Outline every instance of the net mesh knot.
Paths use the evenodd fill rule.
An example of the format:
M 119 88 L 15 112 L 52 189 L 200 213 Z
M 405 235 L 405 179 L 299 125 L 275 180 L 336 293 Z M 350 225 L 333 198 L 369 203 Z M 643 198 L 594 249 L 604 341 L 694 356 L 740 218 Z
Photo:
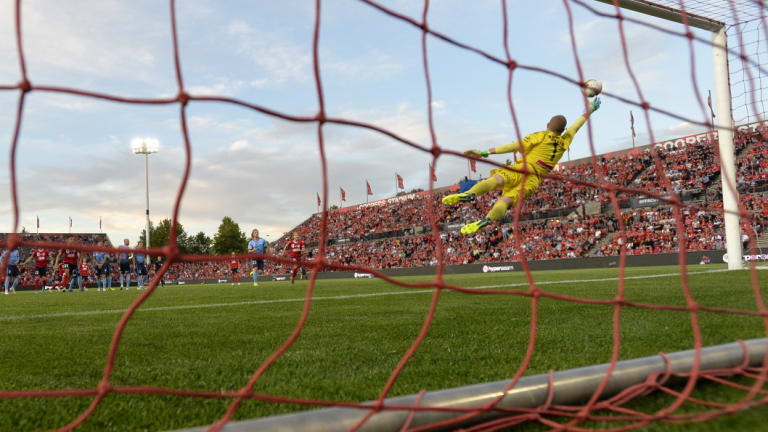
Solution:
M 22 93 L 26 93 L 31 91 L 33 87 L 29 80 L 25 79 L 23 79 L 23 80 L 19 82 L 17 86 L 22 92 Z

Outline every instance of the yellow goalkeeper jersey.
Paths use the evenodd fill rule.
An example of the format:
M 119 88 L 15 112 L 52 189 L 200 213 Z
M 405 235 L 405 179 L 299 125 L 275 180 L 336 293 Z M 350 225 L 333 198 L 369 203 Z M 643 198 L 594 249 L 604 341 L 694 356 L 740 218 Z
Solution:
M 542 170 L 551 171 L 561 158 L 570 145 L 576 133 L 585 122 L 586 118 L 582 116 L 569 128 L 561 135 L 548 130 L 533 133 L 526 136 L 520 141 L 495 147 L 495 153 L 506 153 L 514 151 L 522 151 L 525 155 L 525 161 L 530 165 L 534 165 L 538 172 Z M 523 160 L 521 157 L 513 167 L 520 168 L 523 166 Z

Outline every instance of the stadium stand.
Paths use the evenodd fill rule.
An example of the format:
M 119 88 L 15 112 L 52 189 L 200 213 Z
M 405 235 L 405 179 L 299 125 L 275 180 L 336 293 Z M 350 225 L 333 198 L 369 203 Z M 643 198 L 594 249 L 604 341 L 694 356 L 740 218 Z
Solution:
M 750 143 L 739 159 L 737 167 L 738 181 L 740 186 L 739 191 L 743 193 L 746 192 L 753 192 L 761 190 L 765 190 L 768 185 L 768 143 L 762 140 L 758 140 Z

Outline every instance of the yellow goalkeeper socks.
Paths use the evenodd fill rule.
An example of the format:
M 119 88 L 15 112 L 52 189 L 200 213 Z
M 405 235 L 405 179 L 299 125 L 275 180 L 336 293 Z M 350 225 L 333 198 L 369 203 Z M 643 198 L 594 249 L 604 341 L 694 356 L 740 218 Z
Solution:
M 466 192 L 475 195 L 481 195 L 489 192 L 499 186 L 498 180 L 493 176 L 477 183 L 469 190 Z
M 495 221 L 502 217 L 506 212 L 508 208 L 508 204 L 503 200 L 499 199 L 485 217 Z

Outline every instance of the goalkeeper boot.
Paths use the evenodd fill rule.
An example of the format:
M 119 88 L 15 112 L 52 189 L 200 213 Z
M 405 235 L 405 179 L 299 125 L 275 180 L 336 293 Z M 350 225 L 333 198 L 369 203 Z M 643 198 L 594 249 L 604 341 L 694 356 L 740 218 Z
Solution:
M 475 200 L 475 194 L 464 192 L 466 193 L 453 194 L 445 196 L 442 200 L 442 203 L 447 205 L 456 204 L 462 202 L 470 202 Z
M 464 225 L 461 229 L 461 233 L 467 235 L 473 234 L 475 233 L 484 227 L 490 224 L 492 221 L 491 219 L 486 217 L 477 221 Z

